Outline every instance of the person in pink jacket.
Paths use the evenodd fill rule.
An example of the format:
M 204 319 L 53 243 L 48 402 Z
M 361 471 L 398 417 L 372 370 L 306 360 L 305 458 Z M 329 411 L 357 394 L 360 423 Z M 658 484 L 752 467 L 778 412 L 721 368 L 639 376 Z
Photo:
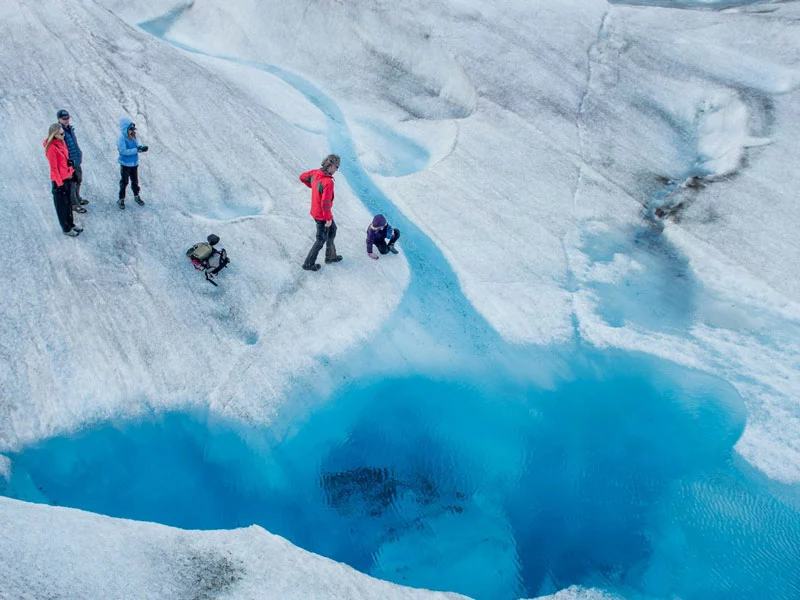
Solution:
M 337 227 L 332 214 L 332 207 L 334 200 L 334 181 L 333 177 L 340 165 L 340 157 L 335 154 L 330 154 L 322 161 L 321 168 L 302 173 L 298 178 L 312 191 L 310 215 L 314 218 L 316 225 L 316 236 L 315 241 L 301 268 L 311 271 L 318 271 L 321 267 L 316 261 L 320 250 L 325 244 L 326 248 L 325 264 L 340 262 L 343 257 L 337 254 L 334 241 L 337 231 Z
M 58 219 L 64 234 L 73 237 L 77 236 L 84 230 L 74 225 L 70 194 L 70 186 L 74 171 L 64 139 L 64 131 L 59 123 L 54 123 L 49 128 L 47 137 L 43 142 L 46 157 L 49 164 L 53 198 Z

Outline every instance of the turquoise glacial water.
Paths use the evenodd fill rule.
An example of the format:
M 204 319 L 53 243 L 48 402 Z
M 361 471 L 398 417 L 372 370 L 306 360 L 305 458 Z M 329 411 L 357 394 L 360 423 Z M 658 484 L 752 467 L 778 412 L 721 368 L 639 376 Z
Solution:
M 256 523 L 306 549 L 347 563 L 374 576 L 413 586 L 456 591 L 481 599 L 510 599 L 548 593 L 576 584 L 599 587 L 633 598 L 735 599 L 768 598 L 792 600 L 800 594 L 800 515 L 796 505 L 777 498 L 732 451 L 744 425 L 745 409 L 734 390 L 718 379 L 659 360 L 635 354 L 590 351 L 545 359 L 555 376 L 546 388 L 492 368 L 475 379 L 463 373 L 454 379 L 414 376 L 351 384 L 280 435 L 195 412 L 168 413 L 133 422 L 104 423 L 73 435 L 51 439 L 11 456 L 14 472 L 5 495 L 193 529 L 232 528 Z

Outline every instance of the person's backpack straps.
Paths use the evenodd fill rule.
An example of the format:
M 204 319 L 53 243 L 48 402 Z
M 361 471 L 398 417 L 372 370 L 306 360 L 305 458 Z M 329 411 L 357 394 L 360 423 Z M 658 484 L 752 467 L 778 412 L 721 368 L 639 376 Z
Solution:
M 227 253 L 225 249 L 217 252 L 215 248 L 214 252 L 219 255 L 219 261 L 217 266 L 210 271 L 212 276 L 216 275 L 224 268 L 230 263 L 230 261 L 227 256 Z

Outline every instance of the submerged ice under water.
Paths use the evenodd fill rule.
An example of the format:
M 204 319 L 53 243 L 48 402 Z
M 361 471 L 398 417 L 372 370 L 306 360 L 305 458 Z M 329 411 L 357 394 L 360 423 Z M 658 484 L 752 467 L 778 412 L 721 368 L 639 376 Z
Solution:
M 557 378 L 548 389 L 494 370 L 494 377 L 443 379 L 418 376 L 367 382 L 345 389 L 280 440 L 268 432 L 221 421 L 206 414 L 170 413 L 138 422 L 105 424 L 72 436 L 54 438 L 12 457 L 13 475 L 5 494 L 192 529 L 230 528 L 257 523 L 302 547 L 346 563 L 375 576 L 408 585 L 461 592 L 476 598 L 509 599 L 549 593 L 573 584 L 595 586 L 634 597 L 729 598 L 796 598 L 800 592 L 799 510 L 771 495 L 731 450 L 744 425 L 745 412 L 737 393 L 721 380 L 652 358 L 618 353 L 585 352 L 549 360 Z
M 389 214 L 404 232 L 403 246 L 412 272 L 411 284 L 384 332 L 405 343 L 422 333 L 446 346 L 460 348 L 465 372 L 433 375 L 418 371 L 389 377 L 355 376 L 322 405 L 317 397 L 300 398 L 300 405 L 318 407 L 281 431 L 251 428 L 197 412 L 158 414 L 136 422 L 103 423 L 74 435 L 50 439 L 11 456 L 12 474 L 0 492 L 21 499 L 71 506 L 105 514 L 200 529 L 229 528 L 257 523 L 307 549 L 344 562 L 372 575 L 408 585 L 460 592 L 479 599 L 507 599 L 551 593 L 573 584 L 593 586 L 633 598 L 735 599 L 800 597 L 800 492 L 764 481 L 732 452 L 746 420 L 743 404 L 733 388 L 721 380 L 652 357 L 586 348 L 577 338 L 568 350 L 536 350 L 505 345 L 461 294 L 456 276 L 434 243 L 392 206 L 361 165 L 345 120 L 335 103 L 309 82 L 275 66 L 220 57 L 274 74 L 299 89 L 326 116 L 331 149 L 343 155 L 342 173 L 367 207 Z M 584 250 L 598 266 L 627 254 L 644 276 L 625 278 L 626 285 L 595 284 L 600 314 L 610 325 L 664 326 L 675 332 L 689 326 L 699 287 L 683 258 L 645 231 L 631 243 L 602 237 L 587 240 Z M 392 168 L 404 174 L 426 166 L 424 149 L 406 143 Z M 179 11 L 150 23 L 150 32 L 164 39 Z M 375 339 L 354 353 L 390 362 Z M 332 372 L 362 361 L 349 356 L 326 365 Z

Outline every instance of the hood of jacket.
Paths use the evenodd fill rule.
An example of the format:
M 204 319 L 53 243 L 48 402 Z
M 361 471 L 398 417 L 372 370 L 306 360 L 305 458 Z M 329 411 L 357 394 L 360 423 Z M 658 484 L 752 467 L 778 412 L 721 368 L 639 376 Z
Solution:
M 123 137 L 127 137 L 127 131 L 129 126 L 133 123 L 131 119 L 125 117 L 120 119 L 119 124 L 120 132 Z

